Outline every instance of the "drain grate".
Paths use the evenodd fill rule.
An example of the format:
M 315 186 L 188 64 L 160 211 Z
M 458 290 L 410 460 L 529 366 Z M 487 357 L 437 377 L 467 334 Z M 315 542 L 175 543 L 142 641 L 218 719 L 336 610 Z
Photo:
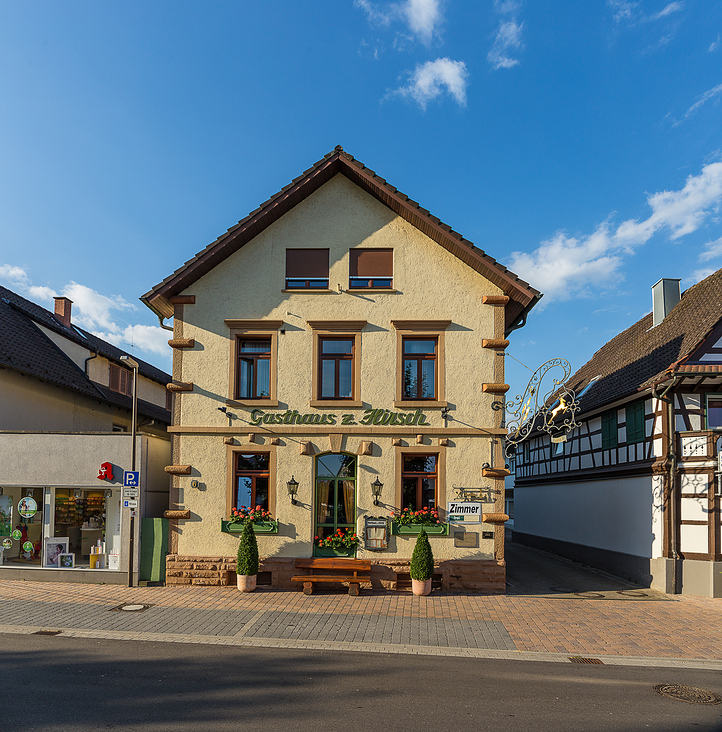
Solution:
M 142 612 L 148 609 L 154 605 L 148 604 L 137 604 L 125 603 L 118 606 L 109 609 L 110 611 L 131 612 Z
M 32 633 L 33 635 L 50 636 L 55 636 L 59 635 L 62 631 L 58 630 L 41 630 Z
M 716 694 L 703 689 L 687 686 L 675 684 L 661 684 L 653 687 L 655 691 L 663 696 L 694 704 L 715 705 L 722 704 L 722 697 Z
M 605 665 L 600 659 L 596 658 L 585 657 L 577 656 L 573 656 L 568 659 L 573 663 L 584 664 Z

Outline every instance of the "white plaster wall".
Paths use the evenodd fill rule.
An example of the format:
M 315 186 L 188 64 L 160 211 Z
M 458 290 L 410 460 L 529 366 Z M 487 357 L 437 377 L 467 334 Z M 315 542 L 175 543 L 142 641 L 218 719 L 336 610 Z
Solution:
M 661 548 L 661 525 L 656 521 L 654 507 L 659 501 L 655 494 L 652 477 L 636 477 L 617 480 L 594 481 L 587 483 L 565 483 L 527 487 L 515 486 L 515 531 L 643 557 L 650 557 Z
M 503 379 L 503 373 L 493 373 L 494 351 L 482 348 L 482 338 L 494 338 L 494 308 L 480 303 L 484 294 L 500 294 L 499 289 L 342 176 L 336 177 L 188 289 L 197 302 L 184 308 L 183 338 L 195 338 L 195 348 L 182 352 L 182 381 L 195 383 L 193 392 L 179 394 L 183 426 L 228 427 L 228 419 L 217 409 L 228 397 L 229 363 L 233 350 L 224 318 L 284 320 L 286 333 L 278 336 L 278 410 L 295 409 L 302 413 L 354 413 L 358 422 L 368 406 L 395 409 L 397 335 L 391 320 L 452 320 L 445 336 L 445 397 L 455 421 L 465 426 L 488 427 L 492 425 L 491 395 L 481 393 L 483 383 Z M 194 476 L 181 478 L 179 503 L 192 511 L 191 520 L 180 522 L 178 553 L 198 555 L 233 554 L 238 540 L 219 532 L 226 501 L 226 447 L 221 436 L 185 435 L 180 438 L 180 464 L 193 464 Z M 280 536 L 259 536 L 259 548 L 263 556 L 301 556 L 311 554 L 314 459 L 299 454 L 298 441 L 311 440 L 316 453 L 330 451 L 329 440 L 324 435 L 283 435 L 276 451 L 277 500 L 275 514 L 281 525 Z M 306 320 L 368 320 L 362 335 L 360 361 L 362 408 L 334 407 L 310 409 L 312 370 L 312 334 Z M 330 248 L 330 287 L 348 287 L 349 247 L 394 248 L 394 293 L 284 293 L 286 247 Z M 363 529 L 363 508 L 375 515 L 389 515 L 394 504 L 395 453 L 390 436 L 348 435 L 342 450 L 357 453 L 362 439 L 375 441 L 373 456 L 360 456 L 357 488 L 358 530 Z M 446 501 L 456 498 L 451 487 L 490 487 L 491 481 L 481 479 L 481 463 L 491 462 L 488 437 L 453 438 L 446 452 Z M 430 538 L 437 558 L 467 557 L 493 558 L 493 540 L 480 540 L 479 550 L 454 549 L 452 537 Z M 256 432 L 258 445 L 269 440 L 248 424 L 250 408 L 233 407 L 239 443 L 245 443 L 244 433 Z M 387 555 L 410 556 L 414 539 L 394 537 Z M 384 484 L 383 507 L 373 508 L 370 484 L 377 475 Z M 299 483 L 299 507 L 290 505 L 284 485 L 293 474 Z M 444 424 L 438 409 L 426 409 L 427 420 L 442 431 Z M 480 533 L 493 527 L 479 524 L 468 529 Z M 189 488 L 193 478 L 200 480 L 200 489 Z M 425 445 L 438 446 L 438 440 L 427 437 Z M 413 437 L 404 441 L 404 445 L 417 445 Z
M 700 553 L 705 554 L 709 552 L 708 533 L 708 527 L 700 525 L 680 525 L 681 551 L 689 553 Z

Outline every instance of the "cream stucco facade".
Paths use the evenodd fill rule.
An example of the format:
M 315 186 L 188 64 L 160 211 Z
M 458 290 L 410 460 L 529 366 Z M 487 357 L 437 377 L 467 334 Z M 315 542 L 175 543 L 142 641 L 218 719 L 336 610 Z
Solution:
M 216 266 L 173 293 L 174 315 L 174 377 L 173 471 L 177 473 L 171 491 L 171 508 L 188 513 L 189 518 L 173 522 L 168 582 L 222 585 L 238 546 L 237 537 L 220 530 L 237 500 L 234 454 L 268 454 L 270 467 L 269 509 L 279 524 L 278 534 L 258 535 L 262 569 L 276 586 L 288 586 L 294 559 L 313 556 L 318 506 L 318 456 L 343 452 L 356 458 L 354 526 L 362 537 L 367 516 L 389 516 L 403 508 L 402 469 L 404 455 L 433 455 L 436 459 L 436 504 L 444 524 L 449 501 L 480 502 L 483 520 L 475 524 L 449 523 L 449 534 L 429 537 L 444 586 L 504 592 L 504 510 L 501 412 L 491 407 L 504 397 L 504 290 L 348 178 L 337 173 Z M 323 400 L 318 393 L 318 339 L 324 335 L 353 339 L 354 392 L 345 400 Z M 237 336 L 255 334 L 271 339 L 270 397 L 242 400 L 236 391 Z M 400 374 L 403 367 L 403 336 L 429 337 L 436 342 L 436 390 L 433 398 L 418 400 L 403 397 Z M 393 249 L 393 286 L 349 290 L 350 251 L 357 249 Z M 290 249 L 328 249 L 328 288 L 286 290 L 286 252 Z M 408 567 L 415 537 L 391 534 L 386 551 L 369 551 L 362 539 L 354 556 L 376 562 L 378 582 L 391 588 Z M 290 501 L 286 485 L 292 477 L 299 483 L 296 506 Z M 377 478 L 384 485 L 376 507 L 371 485 Z

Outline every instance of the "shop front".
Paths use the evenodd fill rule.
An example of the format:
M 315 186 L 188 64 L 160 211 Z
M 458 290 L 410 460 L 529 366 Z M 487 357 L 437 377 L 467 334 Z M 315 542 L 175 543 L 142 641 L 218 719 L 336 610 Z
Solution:
M 124 507 L 123 473 L 130 468 L 131 435 L 119 433 L 105 434 L 37 434 L 0 432 L 0 451 L 5 457 L 0 466 L 0 578 L 53 581 L 127 583 L 130 558 L 130 511 L 135 510 L 138 517 L 162 514 L 167 504 L 167 477 L 163 470 L 169 452 L 167 440 L 143 435 L 138 437 L 137 450 L 141 472 L 136 509 Z M 140 536 L 138 519 L 134 532 L 133 573 L 138 573 Z

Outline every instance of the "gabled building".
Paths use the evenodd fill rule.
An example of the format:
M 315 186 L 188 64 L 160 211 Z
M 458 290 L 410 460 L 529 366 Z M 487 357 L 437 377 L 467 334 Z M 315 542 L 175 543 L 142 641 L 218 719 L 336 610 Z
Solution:
M 436 508 L 442 517 L 430 536 L 442 586 L 503 593 L 505 584 L 502 416 L 491 405 L 508 389 L 504 383 L 505 334 L 523 324 L 540 293 L 338 147 L 141 298 L 162 318 L 174 318 L 173 451 L 171 507 L 179 518 L 172 522 L 168 583 L 224 585 L 233 566 L 238 541 L 227 522 L 235 508 L 259 505 L 274 518 L 259 539 L 262 566 L 259 582 L 290 589 L 295 560 L 327 553 L 318 543 L 336 533 L 359 533 L 361 544 L 346 554 L 373 561 L 372 584 L 394 588 L 405 582 L 416 536 L 389 520 L 393 512 Z M 447 513 L 454 501 L 460 511 Z
M 720 441 L 722 437 L 722 269 L 680 294 L 679 280 L 660 279 L 653 289 L 653 311 L 607 343 L 567 383 L 580 398 L 579 426 L 565 442 L 552 442 L 547 434 L 538 432 L 517 452 L 514 493 L 514 540 L 582 561 L 664 591 L 718 597 L 722 596 L 722 548 L 720 542 Z
M 132 440 L 132 395 L 133 373 L 122 360 L 127 353 L 73 324 L 70 299 L 57 297 L 53 313 L 0 286 L 0 578 L 66 581 L 126 582 L 128 569 L 129 511 L 121 509 L 123 473 L 131 468 Z M 138 367 L 138 435 L 136 439 L 137 467 L 140 471 L 138 517 L 161 517 L 168 506 L 168 477 L 163 468 L 169 463 L 170 445 L 166 430 L 170 420 L 167 386 L 171 376 L 137 358 Z M 68 556 L 69 572 L 59 568 L 56 554 L 61 547 Z M 135 564 L 137 573 L 139 532 L 136 538 Z

